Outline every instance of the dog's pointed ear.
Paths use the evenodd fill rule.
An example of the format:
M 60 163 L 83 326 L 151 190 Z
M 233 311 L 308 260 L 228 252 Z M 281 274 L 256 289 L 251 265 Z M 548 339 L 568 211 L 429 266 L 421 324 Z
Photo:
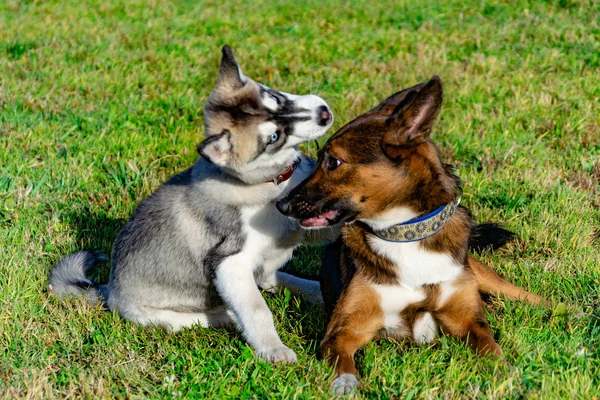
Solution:
M 231 159 L 232 154 L 231 151 L 232 147 L 231 142 L 231 135 L 229 131 L 225 130 L 222 133 L 210 136 L 200 143 L 197 149 L 199 154 L 215 164 L 222 167 L 228 165 Z
M 403 100 L 392 112 L 388 118 L 387 122 L 388 128 L 384 134 L 383 141 L 383 147 L 387 154 L 388 150 L 399 147 L 403 147 L 421 143 L 428 138 L 432 127 L 441 109 L 443 95 L 442 82 L 438 76 L 434 76 L 430 81 L 425 84 L 418 90 L 413 90 L 406 94 Z
M 406 104 L 410 99 L 407 99 L 407 96 L 412 92 L 417 92 L 421 90 L 427 83 L 422 83 L 412 87 L 402 90 L 392 95 L 386 99 L 378 105 L 369 111 L 370 112 L 381 113 L 386 115 L 390 115 L 396 109 Z
M 224 45 L 222 49 L 222 57 L 218 77 L 217 88 L 228 89 L 237 89 L 243 87 L 246 82 L 246 79 L 234 57 L 232 50 L 228 45 Z

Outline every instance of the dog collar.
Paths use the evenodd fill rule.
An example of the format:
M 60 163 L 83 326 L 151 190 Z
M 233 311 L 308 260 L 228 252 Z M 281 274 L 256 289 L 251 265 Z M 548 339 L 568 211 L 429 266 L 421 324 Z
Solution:
M 442 229 L 455 213 L 457 208 L 460 203 L 462 196 L 462 188 L 459 187 L 456 199 L 439 207 L 431 213 L 410 220 L 402 223 L 397 224 L 382 230 L 372 231 L 376 236 L 384 240 L 392 242 L 411 242 L 423 240 L 433 235 Z
M 290 179 L 298 165 L 299 165 L 301 161 L 302 160 L 299 159 L 295 160 L 293 164 L 287 167 L 288 168 L 276 177 L 265 182 L 268 183 L 273 183 L 276 185 L 278 185 Z

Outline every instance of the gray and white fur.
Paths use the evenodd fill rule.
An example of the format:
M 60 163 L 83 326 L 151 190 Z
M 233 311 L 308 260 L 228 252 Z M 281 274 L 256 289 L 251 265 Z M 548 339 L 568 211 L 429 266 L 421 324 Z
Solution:
M 295 145 L 320 137 L 331 127 L 333 117 L 325 101 L 316 96 L 297 96 L 273 90 L 257 83 L 243 75 L 229 47 L 225 45 L 216 88 L 205 105 L 206 137 L 198 149 L 201 156 L 191 168 L 171 178 L 150 196 L 139 204 L 132 217 L 116 237 L 112 250 L 110 279 L 107 285 L 99 285 L 88 278 L 87 271 L 102 257 L 98 252 L 82 251 L 66 256 L 54 267 L 50 275 L 51 290 L 57 296 L 82 295 L 93 301 L 100 301 L 123 317 L 142 325 L 160 325 L 174 331 L 197 324 L 207 327 L 235 324 L 260 357 L 271 362 L 296 360 L 296 354 L 283 344 L 275 329 L 272 315 L 259 289 L 274 289 L 284 280 L 294 289 L 307 293 L 306 288 L 296 287 L 298 278 L 276 272 L 290 258 L 295 247 L 305 238 L 297 222 L 280 214 L 273 204 L 312 173 L 313 161 L 299 154 Z M 290 179 L 278 185 L 267 181 L 279 175 L 298 159 L 302 160 Z M 315 292 L 315 301 L 321 293 Z

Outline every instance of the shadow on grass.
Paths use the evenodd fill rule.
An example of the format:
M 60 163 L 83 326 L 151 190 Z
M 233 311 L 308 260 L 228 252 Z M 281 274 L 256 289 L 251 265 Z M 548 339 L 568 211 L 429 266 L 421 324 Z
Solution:
M 103 210 L 93 210 L 86 206 L 84 207 L 72 210 L 63 214 L 63 218 L 64 222 L 70 225 L 75 233 L 75 250 L 82 250 L 87 249 L 100 251 L 110 257 L 113 242 L 120 229 L 124 226 L 127 221 L 121 218 L 112 218 Z M 92 270 L 91 277 L 99 282 L 107 282 L 110 269 L 110 262 L 102 262 Z

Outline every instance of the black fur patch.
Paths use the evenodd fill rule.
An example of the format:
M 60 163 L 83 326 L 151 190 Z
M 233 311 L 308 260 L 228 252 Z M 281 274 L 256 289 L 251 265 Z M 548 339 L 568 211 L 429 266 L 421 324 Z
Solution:
M 486 249 L 495 250 L 501 247 L 514 238 L 514 233 L 503 228 L 497 224 L 493 223 L 485 223 L 483 224 L 476 225 L 472 228 L 469 240 L 469 249 L 476 252 L 480 252 Z
M 88 281 L 74 281 L 73 280 L 72 285 L 76 286 L 81 289 L 86 290 L 91 289 L 89 288 L 94 288 L 97 286 L 94 282 Z
M 207 228 L 212 234 L 216 234 L 220 238 L 218 243 L 210 249 L 202 260 L 208 278 L 212 281 L 216 275 L 216 269 L 225 258 L 231 256 L 240 252 L 243 248 L 246 238 L 243 233 L 241 217 L 239 210 L 232 206 L 216 206 L 211 212 L 206 214 L 204 218 Z

